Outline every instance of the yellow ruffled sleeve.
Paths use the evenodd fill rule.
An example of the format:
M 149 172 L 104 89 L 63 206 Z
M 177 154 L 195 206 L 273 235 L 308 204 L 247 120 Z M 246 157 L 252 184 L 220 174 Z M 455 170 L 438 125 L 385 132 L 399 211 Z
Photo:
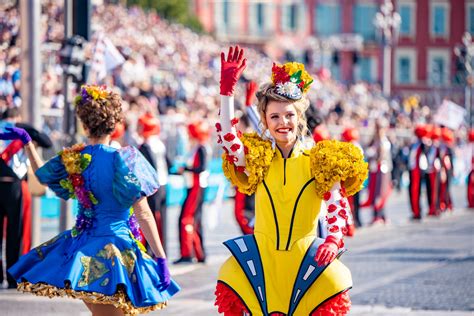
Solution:
M 275 153 L 271 146 L 271 142 L 264 140 L 256 133 L 245 133 L 240 138 L 244 146 L 246 166 L 245 167 L 247 174 L 241 171 L 238 171 L 236 166 L 232 162 L 227 159 L 227 155 L 225 152 L 222 156 L 223 163 L 222 165 L 224 174 L 234 186 L 236 186 L 240 192 L 250 195 L 256 191 L 258 185 L 263 181 L 265 176 L 267 173 Z
M 368 165 L 364 160 L 363 154 L 361 150 L 353 144 L 346 142 L 342 142 L 334 140 L 319 141 L 310 151 L 311 170 L 314 175 L 317 189 L 317 194 L 321 197 L 333 187 L 334 183 L 341 182 L 348 196 L 355 194 L 362 188 L 364 182 L 368 175 Z

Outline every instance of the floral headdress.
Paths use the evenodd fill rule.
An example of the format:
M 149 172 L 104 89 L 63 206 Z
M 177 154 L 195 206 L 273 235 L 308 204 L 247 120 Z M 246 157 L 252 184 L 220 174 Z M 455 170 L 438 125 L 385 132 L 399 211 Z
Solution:
M 279 66 L 274 63 L 272 69 L 272 81 L 276 88 L 276 92 L 280 95 L 294 100 L 298 100 L 308 91 L 313 79 L 305 69 L 303 64 L 295 62 L 289 62 Z
M 74 103 L 77 106 L 79 106 L 86 103 L 91 101 L 92 100 L 105 100 L 110 94 L 110 92 L 105 85 L 100 86 L 94 85 L 82 85 L 81 88 L 80 94 L 75 98 Z

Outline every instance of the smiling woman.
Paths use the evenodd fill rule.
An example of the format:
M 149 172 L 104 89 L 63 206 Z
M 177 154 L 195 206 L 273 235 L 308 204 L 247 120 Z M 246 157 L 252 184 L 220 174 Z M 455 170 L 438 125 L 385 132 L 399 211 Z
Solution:
M 219 142 L 225 151 L 223 155 L 223 168 L 225 176 L 242 192 L 248 194 L 255 193 L 255 219 L 254 234 L 242 236 L 225 242 L 232 255 L 220 269 L 216 291 L 216 302 L 219 312 L 227 316 L 248 314 L 255 315 L 345 315 L 350 310 L 350 300 L 346 290 L 352 287 L 351 273 L 338 259 L 343 251 L 343 236 L 352 220 L 346 196 L 358 192 L 367 175 L 367 166 L 360 151 L 352 144 L 333 141 L 322 141 L 312 148 L 305 148 L 301 139 L 307 133 L 304 113 L 310 104 L 305 95 L 313 79 L 298 62 L 272 66 L 272 83 L 262 85 L 257 93 L 258 107 L 265 136 L 254 134 L 240 134 L 235 127 L 238 121 L 233 117 L 233 90 L 246 65 L 242 48 L 230 47 L 227 59 L 223 52 L 221 58 L 221 99 L 220 122 L 216 124 Z M 327 204 L 327 239 L 316 236 L 321 203 Z

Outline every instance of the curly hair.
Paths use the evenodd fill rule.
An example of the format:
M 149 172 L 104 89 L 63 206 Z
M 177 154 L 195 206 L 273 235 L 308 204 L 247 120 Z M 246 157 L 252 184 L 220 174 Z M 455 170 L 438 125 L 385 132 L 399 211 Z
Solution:
M 82 123 L 89 133 L 89 137 L 96 138 L 111 134 L 114 130 L 117 123 L 122 122 L 123 118 L 122 111 L 122 100 L 119 94 L 112 92 L 105 98 L 97 99 L 98 100 L 91 99 L 76 105 L 76 113 Z
M 305 113 L 308 108 L 310 104 L 309 101 L 305 95 L 299 100 L 295 100 L 287 98 L 276 93 L 276 87 L 271 83 L 264 83 L 259 89 L 256 94 L 257 100 L 257 108 L 260 115 L 260 123 L 262 126 L 262 130 L 266 131 L 266 125 L 264 122 L 267 106 L 270 101 L 285 102 L 293 104 L 297 113 L 298 118 L 297 137 L 308 135 L 308 131 L 306 118 Z

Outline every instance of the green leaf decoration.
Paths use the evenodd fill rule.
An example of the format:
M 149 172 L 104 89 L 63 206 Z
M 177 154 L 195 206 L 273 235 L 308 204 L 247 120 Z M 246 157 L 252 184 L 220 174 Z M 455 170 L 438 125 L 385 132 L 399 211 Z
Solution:
M 89 197 L 91 202 L 95 205 L 99 204 L 98 203 L 97 199 L 95 197 L 92 192 L 89 191 Z
M 82 156 L 81 154 L 81 159 L 80 164 L 81 170 L 84 171 L 89 165 L 91 161 L 91 155 L 89 154 L 83 154 Z
M 63 179 L 59 181 L 59 183 L 62 188 L 66 189 L 71 193 L 75 192 L 74 191 L 73 185 L 72 184 L 69 180 Z
M 73 227 L 71 230 L 71 235 L 72 237 L 76 237 L 78 234 L 78 230 L 75 228 L 77 227 Z
M 76 104 L 78 104 L 81 100 L 82 102 L 82 97 L 83 96 L 79 95 L 77 96 L 76 96 L 73 103 Z
M 302 72 L 303 71 L 299 70 L 293 74 L 290 78 L 290 81 L 298 84 L 299 83 L 301 82 L 301 78 Z
M 312 80 L 308 82 L 304 85 L 304 86 L 303 90 L 307 88 L 311 83 L 312 85 L 313 80 Z

